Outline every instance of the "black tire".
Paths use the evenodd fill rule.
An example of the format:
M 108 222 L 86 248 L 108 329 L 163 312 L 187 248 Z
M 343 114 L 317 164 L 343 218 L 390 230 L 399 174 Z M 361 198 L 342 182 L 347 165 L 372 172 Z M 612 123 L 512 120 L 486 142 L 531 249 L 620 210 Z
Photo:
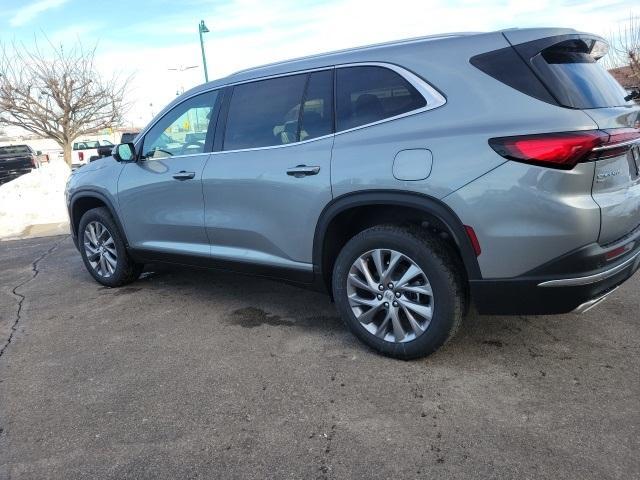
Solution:
M 455 334 L 461 325 L 466 309 L 467 297 L 464 286 L 461 263 L 448 245 L 437 237 L 417 228 L 407 228 L 391 225 L 381 225 L 364 230 L 351 239 L 342 249 L 335 263 L 332 279 L 332 288 L 336 305 L 340 314 L 350 330 L 365 344 L 384 355 L 405 360 L 427 356 L 449 341 Z M 412 340 L 404 342 L 387 341 L 378 337 L 369 331 L 358 321 L 349 303 L 347 288 L 347 277 L 354 262 L 362 255 L 374 249 L 387 249 L 394 250 L 409 257 L 426 275 L 433 291 L 434 306 L 432 319 L 424 332 Z
M 78 228 L 78 242 L 81 255 L 86 268 L 96 281 L 103 285 L 110 287 L 118 287 L 135 281 L 141 275 L 144 265 L 136 263 L 129 257 L 120 231 L 107 208 L 103 207 L 99 207 L 86 211 L 80 220 Z M 84 244 L 85 240 L 85 230 L 88 224 L 95 221 L 101 223 L 106 229 L 113 239 L 117 256 L 117 262 L 114 272 L 108 277 L 101 276 L 92 266 L 87 256 Z

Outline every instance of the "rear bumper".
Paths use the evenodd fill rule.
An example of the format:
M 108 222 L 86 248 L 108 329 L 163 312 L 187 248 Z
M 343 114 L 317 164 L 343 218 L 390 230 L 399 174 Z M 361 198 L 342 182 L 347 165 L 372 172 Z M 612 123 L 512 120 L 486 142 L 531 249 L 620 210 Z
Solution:
M 14 179 L 20 176 L 31 172 L 34 166 L 30 165 L 17 166 L 10 168 L 0 168 L 0 183 L 4 183 Z
M 579 314 L 584 313 L 588 311 L 598 305 L 603 301 L 610 295 L 618 289 L 618 287 L 614 287 L 613 289 L 608 291 L 604 294 L 600 296 L 583 303 L 573 310 L 573 313 Z
M 470 282 L 472 296 L 479 313 L 508 315 L 517 314 L 554 314 L 567 313 L 572 311 L 583 312 L 601 302 L 609 294 L 633 275 L 640 267 L 640 245 L 617 262 L 595 271 L 574 275 L 529 275 L 512 279 L 476 280 Z M 545 270 L 553 269 L 553 264 L 545 266 Z M 558 261 L 566 261 L 565 257 Z M 584 253 L 584 248 L 578 253 Z

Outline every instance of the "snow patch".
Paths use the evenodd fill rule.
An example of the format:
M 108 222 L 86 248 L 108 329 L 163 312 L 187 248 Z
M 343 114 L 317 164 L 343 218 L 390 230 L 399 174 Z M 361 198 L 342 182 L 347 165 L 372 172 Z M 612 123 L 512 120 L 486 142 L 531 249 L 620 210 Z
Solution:
M 17 178 L 0 186 L 0 239 L 18 237 L 30 227 L 35 225 L 61 223 L 68 222 L 68 217 L 64 194 L 66 182 L 70 174 L 70 168 L 62 161 L 53 158 L 50 163 Z

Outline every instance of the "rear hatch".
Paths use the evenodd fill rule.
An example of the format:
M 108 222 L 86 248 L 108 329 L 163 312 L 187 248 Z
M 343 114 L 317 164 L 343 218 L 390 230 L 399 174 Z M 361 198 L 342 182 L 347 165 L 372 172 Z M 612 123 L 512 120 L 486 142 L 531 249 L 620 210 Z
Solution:
M 606 244 L 616 241 L 640 226 L 640 106 L 629 99 L 629 95 L 599 62 L 609 48 L 601 38 L 589 34 L 569 33 L 531 40 L 521 31 L 504 31 L 505 37 L 547 90 L 555 103 L 562 107 L 581 110 L 591 117 L 599 127 L 599 141 L 589 159 L 595 162 L 595 172 L 592 190 L 592 196 L 601 209 L 601 226 L 599 243 Z
M 614 107 L 600 109 L 589 112 L 601 129 L 605 130 L 613 135 L 609 141 L 608 146 L 632 142 L 626 147 L 602 149 L 603 159 L 597 161 L 592 192 L 593 197 L 600 207 L 601 211 L 601 228 L 599 242 L 603 244 L 614 242 L 640 226 L 640 142 L 636 142 L 640 136 L 640 132 L 620 125 L 632 125 L 633 121 L 629 119 L 628 112 Z

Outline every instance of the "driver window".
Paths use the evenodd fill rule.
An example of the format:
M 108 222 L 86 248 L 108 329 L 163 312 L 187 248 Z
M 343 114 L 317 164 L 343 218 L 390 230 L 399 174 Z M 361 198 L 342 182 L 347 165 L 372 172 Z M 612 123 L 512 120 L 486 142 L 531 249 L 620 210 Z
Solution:
M 213 114 L 218 92 L 212 91 L 194 97 L 175 107 L 154 125 L 145 136 L 142 151 L 142 159 L 155 159 L 168 158 L 173 156 L 197 154 L 204 152 L 206 138 L 210 120 Z

